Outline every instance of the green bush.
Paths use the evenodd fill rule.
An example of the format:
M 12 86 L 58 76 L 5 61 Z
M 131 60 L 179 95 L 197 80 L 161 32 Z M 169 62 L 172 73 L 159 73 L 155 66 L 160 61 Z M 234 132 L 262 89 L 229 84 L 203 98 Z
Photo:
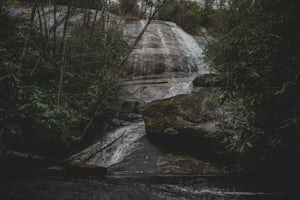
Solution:
M 61 153 L 64 154 L 78 132 L 71 132 L 69 126 L 77 123 L 82 120 L 82 116 L 77 110 L 73 110 L 65 105 L 55 105 L 54 94 L 55 88 L 52 88 L 56 70 L 47 65 L 47 58 L 41 57 L 42 52 L 42 46 L 36 45 L 44 42 L 35 29 L 27 20 L 19 17 L 14 18 L 10 17 L 2 10 L 1 15 L 1 32 L 0 49 L 1 53 L 0 74 L 0 94 L 1 112 L 0 125 L 0 143 L 3 149 L 4 145 L 9 148 L 32 152 L 45 153 L 52 155 Z M 22 59 L 25 47 L 27 50 L 26 56 Z
M 297 22 L 299 18 L 299 14 L 297 10 L 299 7 L 299 2 L 294 0 L 282 1 L 260 0 L 262 1 L 240 1 L 232 0 L 230 2 L 231 8 L 226 12 L 223 26 L 216 35 L 215 39 L 208 47 L 206 53 L 206 59 L 210 64 L 216 68 L 226 85 L 227 96 L 230 101 L 236 101 L 241 102 L 243 110 L 237 110 L 237 116 L 241 116 L 235 119 L 234 135 L 225 139 L 225 143 L 230 151 L 238 152 L 239 154 L 250 155 L 264 159 L 281 155 L 299 155 L 299 90 L 300 86 L 299 79 L 299 51 L 300 45 L 299 38 L 299 26 Z
M 0 116 L 0 154 L 5 153 L 6 149 L 18 150 L 31 153 L 57 157 L 65 156 L 70 150 L 71 146 L 83 137 L 86 132 L 91 131 L 103 120 L 111 114 L 113 105 L 117 100 L 119 88 L 120 69 L 116 68 L 122 56 L 127 50 L 118 31 L 103 30 L 101 25 L 92 26 L 88 24 L 78 26 L 66 40 L 60 37 L 53 39 L 40 34 L 35 24 L 31 24 L 28 19 L 21 17 L 11 17 L 1 8 L 0 17 Z M 58 103 L 58 88 L 62 71 L 63 73 L 61 99 Z M 64 51 L 53 48 L 63 46 L 64 43 Z
M 173 21 L 174 22 L 181 27 L 186 31 L 192 34 L 196 34 L 200 31 L 199 30 L 202 20 L 201 9 L 198 3 L 184 0 L 185 1 L 172 0 L 174 1 L 167 1 L 161 9 L 158 14 L 158 18 L 161 20 L 169 21 Z

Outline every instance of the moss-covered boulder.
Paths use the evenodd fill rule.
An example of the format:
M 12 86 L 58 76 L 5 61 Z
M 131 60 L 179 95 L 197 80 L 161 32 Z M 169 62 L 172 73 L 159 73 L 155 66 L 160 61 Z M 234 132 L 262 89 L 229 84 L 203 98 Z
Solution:
M 145 121 L 147 134 L 152 135 L 176 135 L 180 134 L 193 135 L 203 137 L 214 137 L 221 132 L 220 127 L 220 114 L 222 110 L 218 101 L 219 91 L 214 89 L 207 89 L 187 95 L 182 95 L 163 100 L 155 101 L 145 106 L 143 115 Z
M 228 130 L 222 129 L 222 119 L 227 111 L 226 106 L 222 105 L 219 101 L 221 93 L 219 90 L 211 88 L 206 88 L 194 93 L 186 95 L 182 95 L 163 100 L 155 101 L 146 105 L 143 112 L 147 136 L 155 143 L 169 150 L 173 150 L 184 153 L 193 154 L 209 160 L 215 160 L 219 157 L 216 151 L 217 146 L 216 145 L 221 139 Z

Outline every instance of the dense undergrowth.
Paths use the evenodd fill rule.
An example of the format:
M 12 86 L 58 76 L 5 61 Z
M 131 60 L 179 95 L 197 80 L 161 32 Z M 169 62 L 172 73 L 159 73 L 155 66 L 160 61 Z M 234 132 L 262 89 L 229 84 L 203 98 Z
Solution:
M 127 48 L 124 44 L 118 31 L 114 30 L 104 30 L 101 24 L 84 23 L 71 31 L 67 38 L 60 35 L 53 36 L 53 32 L 49 34 L 36 24 L 30 21 L 30 16 L 26 17 L 10 16 L 1 4 L 0 17 L 0 153 L 3 157 L 8 149 L 55 157 L 63 157 L 70 151 L 72 144 L 76 143 L 88 132 L 92 130 L 108 117 L 114 104 L 118 98 L 120 71 L 116 67 Z
M 290 158 L 297 160 L 300 154 L 300 86 L 300 56 L 299 52 L 300 46 L 299 2 L 294 0 L 281 0 L 273 1 L 269 0 L 253 1 L 247 0 L 243 1 L 229 0 L 230 7 L 224 11 L 224 23 L 218 30 L 213 41 L 208 47 L 206 53 L 206 60 L 215 68 L 226 84 L 224 98 L 236 105 L 235 116 L 232 121 L 234 130 L 232 135 L 224 139 L 223 144 L 230 153 L 237 155 L 244 159 L 264 160 L 274 158 Z
M 207 0 L 201 3 L 201 4 L 195 1 L 183 0 L 171 0 L 166 2 L 160 11 L 158 15 L 158 19 L 162 20 L 175 22 L 179 26 L 189 33 L 195 35 L 200 34 L 201 27 L 205 27 L 210 29 L 216 26 L 221 20 L 220 16 L 222 16 L 222 9 L 215 10 L 213 7 L 214 1 L 210 0 Z

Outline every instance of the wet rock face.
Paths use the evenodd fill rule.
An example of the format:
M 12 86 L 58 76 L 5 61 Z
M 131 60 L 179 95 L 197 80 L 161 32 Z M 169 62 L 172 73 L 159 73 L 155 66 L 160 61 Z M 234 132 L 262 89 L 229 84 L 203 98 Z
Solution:
M 131 54 L 126 64 L 128 74 L 139 75 L 164 74 L 171 72 L 183 72 L 187 73 L 196 72 L 200 70 L 208 70 L 207 66 L 203 63 L 202 54 L 204 46 L 199 45 L 196 39 L 182 30 L 182 29 L 175 24 L 170 22 L 158 21 L 153 21 L 149 26 L 147 30 Z M 131 46 L 147 22 L 144 20 L 129 20 L 125 22 L 124 35 L 125 43 L 126 41 Z

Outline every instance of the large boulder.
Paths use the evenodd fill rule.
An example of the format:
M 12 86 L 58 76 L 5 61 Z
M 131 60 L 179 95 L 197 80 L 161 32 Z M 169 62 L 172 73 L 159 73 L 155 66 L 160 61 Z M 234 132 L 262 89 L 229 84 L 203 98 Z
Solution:
M 227 106 L 221 105 L 218 100 L 221 93 L 219 90 L 206 88 L 194 93 L 187 95 L 182 95 L 163 100 L 155 101 L 146 105 L 144 109 L 144 116 L 146 132 L 150 139 L 168 149 L 173 148 L 174 150 L 186 153 L 194 153 L 198 156 L 205 157 L 208 159 L 216 159 L 215 142 L 223 137 L 229 130 L 222 129 L 222 121 L 224 116 L 228 114 Z
M 221 131 L 219 127 L 220 123 L 219 113 L 222 109 L 217 101 L 220 92 L 218 90 L 206 89 L 198 92 L 186 95 L 181 95 L 170 98 L 152 102 L 146 105 L 143 113 L 146 126 L 146 132 L 150 135 L 176 135 L 181 134 L 196 135 L 200 137 L 215 138 Z

